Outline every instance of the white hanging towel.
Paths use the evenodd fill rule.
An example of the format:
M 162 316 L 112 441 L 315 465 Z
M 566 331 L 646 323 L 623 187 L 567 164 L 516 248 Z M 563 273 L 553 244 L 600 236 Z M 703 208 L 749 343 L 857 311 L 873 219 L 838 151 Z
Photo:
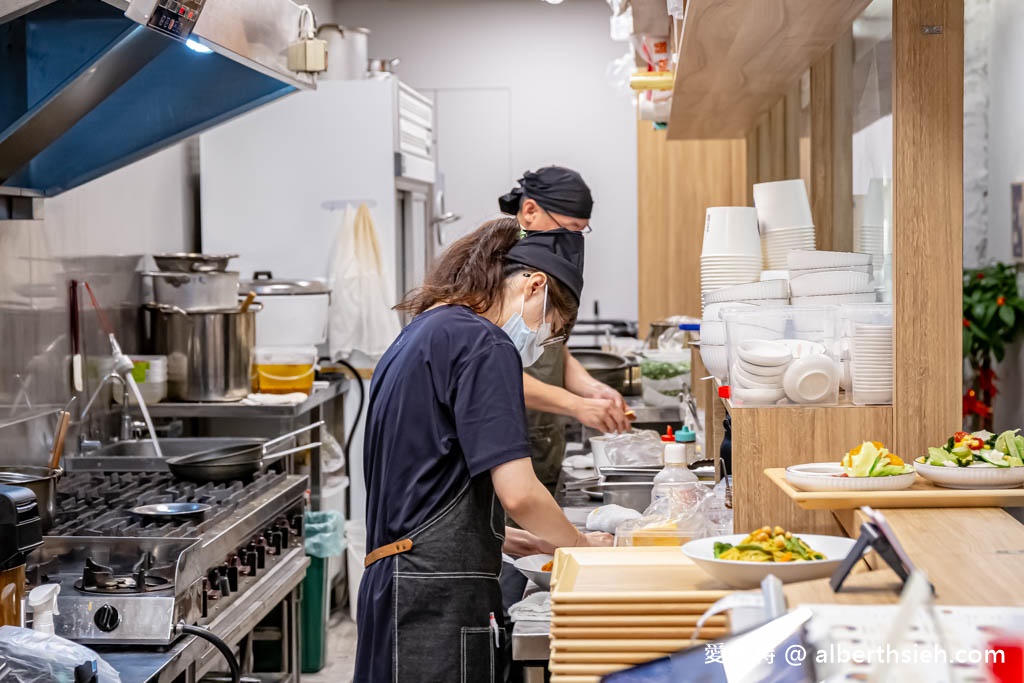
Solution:
M 392 308 L 395 302 L 394 290 L 383 265 L 377 235 L 369 209 L 365 204 L 361 204 L 356 212 L 347 206 L 335 242 L 329 274 L 332 292 L 330 308 L 329 349 L 331 359 L 349 359 L 357 352 L 375 361 L 383 354 L 398 335 L 401 328 L 398 316 Z

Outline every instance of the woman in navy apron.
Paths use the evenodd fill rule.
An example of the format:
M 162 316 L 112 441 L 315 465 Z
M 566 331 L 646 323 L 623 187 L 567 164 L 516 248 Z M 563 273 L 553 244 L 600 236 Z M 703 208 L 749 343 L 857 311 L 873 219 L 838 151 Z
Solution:
M 574 321 L 582 287 L 583 237 L 567 230 L 523 234 L 514 218 L 492 221 L 451 246 L 420 288 L 409 295 L 400 307 L 416 316 L 376 365 L 364 440 L 364 465 L 367 493 L 367 555 L 358 601 L 358 647 L 355 678 L 358 683 L 505 681 L 509 643 L 498 582 L 507 512 L 539 547 L 607 544 L 607 538 L 583 535 L 569 522 L 532 470 L 521 373 L 551 345 L 560 344 Z

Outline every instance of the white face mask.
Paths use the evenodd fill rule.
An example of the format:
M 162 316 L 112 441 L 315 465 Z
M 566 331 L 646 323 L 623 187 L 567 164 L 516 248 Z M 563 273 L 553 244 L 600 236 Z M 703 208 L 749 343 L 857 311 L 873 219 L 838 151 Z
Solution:
M 543 342 L 551 336 L 551 324 L 546 319 L 547 284 L 545 286 L 542 313 L 542 321 L 537 330 L 531 330 L 527 325 L 521 314 L 525 309 L 525 293 L 524 293 L 521 311 L 512 315 L 502 328 L 510 338 L 520 354 L 524 367 L 528 367 L 534 364 L 544 352 Z

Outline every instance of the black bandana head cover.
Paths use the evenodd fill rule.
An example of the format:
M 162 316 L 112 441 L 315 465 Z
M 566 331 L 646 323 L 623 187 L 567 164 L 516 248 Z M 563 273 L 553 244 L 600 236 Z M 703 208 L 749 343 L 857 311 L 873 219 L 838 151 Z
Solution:
M 590 219 L 593 203 L 590 190 L 578 172 L 559 166 L 547 166 L 534 172 L 526 171 L 518 182 L 518 186 L 499 198 L 499 207 L 503 213 L 514 215 L 518 213 L 522 198 L 532 199 L 546 211 L 574 218 Z
M 539 270 L 556 279 L 569 290 L 579 305 L 583 284 L 584 254 L 584 236 L 579 232 L 560 228 L 556 230 L 527 232 L 525 236 L 511 248 L 505 257 L 506 262 L 521 264 Z

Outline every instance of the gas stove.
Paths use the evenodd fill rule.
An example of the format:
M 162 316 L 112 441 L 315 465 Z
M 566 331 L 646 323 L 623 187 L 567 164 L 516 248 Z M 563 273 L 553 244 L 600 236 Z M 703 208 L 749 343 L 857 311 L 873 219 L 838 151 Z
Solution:
M 177 623 L 208 625 L 249 590 L 261 593 L 261 585 L 305 562 L 303 546 L 303 494 L 309 482 L 306 477 L 279 473 L 259 473 L 253 480 L 200 485 L 179 481 L 165 471 L 101 473 L 73 472 L 60 481 L 54 526 L 44 538 L 42 547 L 30 555 L 27 573 L 29 588 L 48 583 L 61 584 L 54 621 L 57 634 L 84 644 L 170 645 L 177 638 Z M 199 502 L 212 506 L 204 518 L 169 521 L 146 521 L 130 512 L 137 505 L 167 502 Z

